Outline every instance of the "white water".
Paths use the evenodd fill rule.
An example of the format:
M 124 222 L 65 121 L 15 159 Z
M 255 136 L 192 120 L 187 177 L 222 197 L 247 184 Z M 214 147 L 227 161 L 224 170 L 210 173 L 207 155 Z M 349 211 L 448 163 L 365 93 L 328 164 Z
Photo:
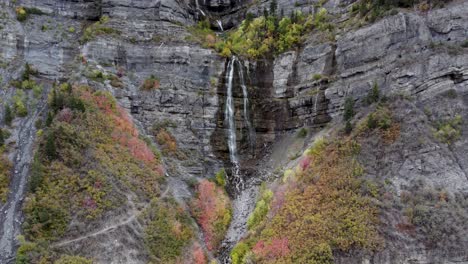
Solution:
M 223 23 L 219 20 L 216 21 L 221 31 L 224 31 L 222 24 Z
M 206 16 L 205 12 L 201 9 L 198 1 L 200 0 L 197 0 L 195 1 L 197 10 L 204 16 L 206 17 Z
M 225 119 L 228 125 L 228 131 L 227 129 L 228 139 L 228 145 L 230 157 L 230 160 L 233 166 L 232 176 L 234 177 L 233 181 L 237 190 L 241 190 L 243 186 L 243 182 L 242 178 L 239 173 L 240 171 L 239 161 L 237 155 L 237 147 L 236 128 L 235 124 L 233 92 L 233 83 L 235 63 L 238 58 L 234 57 L 228 62 L 228 67 L 226 73 L 226 88 L 227 88 L 225 112 Z
M 243 67 L 242 63 L 239 61 L 237 61 L 239 66 L 239 73 L 243 95 L 243 104 L 244 102 L 243 108 L 244 120 L 249 132 L 249 141 L 251 149 L 252 154 L 254 155 L 255 147 L 255 143 L 256 139 L 255 134 L 256 136 L 255 131 L 252 124 L 250 120 L 250 117 L 248 111 L 249 103 L 247 86 L 246 86 L 244 74 Z

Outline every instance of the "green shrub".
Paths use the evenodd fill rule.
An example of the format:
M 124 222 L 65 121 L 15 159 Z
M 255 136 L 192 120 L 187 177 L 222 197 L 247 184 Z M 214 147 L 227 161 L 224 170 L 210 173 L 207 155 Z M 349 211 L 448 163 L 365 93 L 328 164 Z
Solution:
M 354 108 L 354 99 L 350 97 L 348 97 L 345 99 L 344 106 L 344 116 L 343 116 L 345 121 L 349 121 L 350 120 L 354 117 L 355 113 Z
M 16 10 L 16 17 L 18 21 L 23 22 L 28 18 L 28 14 L 24 7 L 17 7 Z
M 366 102 L 370 105 L 371 104 L 379 101 L 380 97 L 380 93 L 378 85 L 375 81 L 371 90 L 370 89 L 366 98 Z
M 308 130 L 305 128 L 301 128 L 297 133 L 297 137 L 300 138 L 305 138 L 308 134 Z
M 159 78 L 157 78 L 153 75 L 152 75 L 147 79 L 145 80 L 141 87 L 141 89 L 146 90 L 158 89 L 160 87 L 160 83 Z
M 224 167 L 217 172 L 215 176 L 216 182 L 219 186 L 224 187 L 225 187 L 226 183 L 226 173 Z
M 175 259 L 183 254 L 183 250 L 188 244 L 193 236 L 193 232 L 190 227 L 191 221 L 189 217 L 183 209 L 172 199 L 166 199 L 161 201 L 153 200 L 150 206 L 145 213 L 144 218 L 147 225 L 145 229 L 145 243 L 151 253 L 151 257 L 159 262 L 168 263 L 174 261 Z
M 31 167 L 30 177 L 29 184 L 29 189 L 32 193 L 36 192 L 37 188 L 42 184 L 44 175 L 44 169 L 39 158 L 37 154 L 36 154 L 33 160 Z
M 447 144 L 451 144 L 457 140 L 461 135 L 461 126 L 463 122 L 461 115 L 457 115 L 452 119 L 445 121 L 437 123 L 436 130 L 433 131 L 434 136 L 440 141 Z
M 313 80 L 317 81 L 321 79 L 322 79 L 322 75 L 320 74 L 314 74 L 312 78 L 313 78 Z
M 344 132 L 347 134 L 350 134 L 352 131 L 353 127 L 350 121 L 351 120 L 347 120 L 345 124 Z
M 18 116 L 23 117 L 27 116 L 28 112 L 26 106 L 26 97 L 25 93 L 21 90 L 18 90 L 13 98 L 13 102 L 15 114 Z
M 10 126 L 14 117 L 13 113 L 10 106 L 7 104 L 6 106 L 5 104 L 4 121 L 6 125 Z
M 244 261 L 244 257 L 250 250 L 250 248 L 248 244 L 243 242 L 238 242 L 231 251 L 230 254 L 232 264 L 241 264 L 245 263 Z
M 0 128 L 0 147 L 1 147 L 3 146 L 5 142 L 5 138 L 4 134 L 3 129 Z
M 94 40 L 97 36 L 104 35 L 116 35 L 120 34 L 120 31 L 116 29 L 104 26 L 108 23 L 109 18 L 107 16 L 103 16 L 99 21 L 90 26 L 84 30 L 83 35 L 79 41 L 83 44 L 90 41 Z
M 267 214 L 269 210 L 269 204 L 271 201 L 273 197 L 273 192 L 270 190 L 263 187 L 261 193 L 261 197 L 257 202 L 254 210 L 251 214 L 247 220 L 247 226 L 249 230 L 253 229 L 261 223 Z
M 305 16 L 299 11 L 292 13 L 291 17 L 284 17 L 278 18 L 275 14 L 264 12 L 264 15 L 256 18 L 250 15 L 244 20 L 238 29 L 229 34 L 227 38 L 223 41 L 219 41 L 214 45 L 215 49 L 224 56 L 228 57 L 234 54 L 252 59 L 256 59 L 261 57 L 270 56 L 284 52 L 298 45 L 302 42 L 304 34 L 314 28 L 321 30 L 332 30 L 331 24 L 327 23 L 328 17 L 326 10 L 324 9 L 317 13 L 315 17 L 313 15 Z
M 449 89 L 444 95 L 449 98 L 452 99 L 453 99 L 457 98 L 458 94 L 457 96 L 457 91 L 454 89 Z

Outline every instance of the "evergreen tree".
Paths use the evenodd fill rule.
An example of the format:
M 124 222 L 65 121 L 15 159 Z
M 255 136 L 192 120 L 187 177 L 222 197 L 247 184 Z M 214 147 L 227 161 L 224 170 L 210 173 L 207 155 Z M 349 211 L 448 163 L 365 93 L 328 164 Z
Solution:
M 5 111 L 4 120 L 6 125 L 10 126 L 12 122 L 13 118 L 13 114 L 11 109 L 9 105 L 6 105 L 5 107 Z
M 349 97 L 345 99 L 344 108 L 344 120 L 347 121 L 351 120 L 354 115 L 355 115 L 354 106 L 354 102 L 353 98 Z
M 276 15 L 277 7 L 277 2 L 276 0 L 272 0 L 270 4 L 270 15 L 274 16 Z
M 47 157 L 49 160 L 53 160 L 57 158 L 57 154 L 55 142 L 54 135 L 53 133 L 49 133 L 47 139 L 45 146 L 45 153 Z
M 5 141 L 4 134 L 2 129 L 0 129 L 0 146 L 3 146 Z
M 268 11 L 265 7 L 263 10 L 263 15 L 265 18 L 265 22 L 268 17 L 269 16 Z
M 372 88 L 368 93 L 367 98 L 367 103 L 370 104 L 374 103 L 379 101 L 380 97 L 380 93 L 378 85 L 375 81 Z
M 46 121 L 46 127 L 48 127 L 52 124 L 53 118 L 52 114 L 50 113 L 52 112 L 48 112 L 47 118 Z

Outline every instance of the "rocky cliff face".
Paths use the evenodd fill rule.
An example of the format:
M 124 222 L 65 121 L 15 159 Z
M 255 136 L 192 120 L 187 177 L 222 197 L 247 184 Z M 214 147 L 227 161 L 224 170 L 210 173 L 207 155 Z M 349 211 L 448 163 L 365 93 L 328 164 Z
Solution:
M 362 159 L 370 178 L 390 179 L 396 195 L 409 190 L 420 180 L 434 188 L 442 188 L 451 194 L 465 197 L 468 193 L 468 108 L 468 50 L 466 46 L 468 27 L 468 2 L 454 1 L 441 8 L 423 12 L 416 10 L 402 9 L 373 23 L 355 27 L 346 24 L 351 18 L 348 11 L 353 1 L 337 1 L 323 3 L 339 27 L 333 41 L 316 34 L 309 34 L 299 47 L 268 59 L 241 62 L 234 68 L 233 91 L 237 138 L 242 176 L 246 182 L 245 191 L 231 191 L 234 201 L 233 222 L 223 245 L 228 250 L 246 233 L 246 218 L 255 205 L 256 186 L 263 180 L 272 178 L 280 171 L 297 163 L 289 154 L 295 155 L 309 145 L 307 140 L 292 144 L 297 130 L 304 127 L 309 129 L 313 135 L 340 128 L 345 98 L 353 98 L 358 109 L 366 112 L 366 96 L 376 83 L 384 96 L 407 98 L 393 105 L 394 115 L 401 124 L 401 135 L 394 145 L 382 147 L 369 138 Z M 232 168 L 227 141 L 226 106 L 226 90 L 229 60 L 220 56 L 213 50 L 191 42 L 188 27 L 207 17 L 217 32 L 238 26 L 247 13 L 261 14 L 271 1 L 186 0 L 122 1 L 109 0 L 101 1 L 27 0 L 14 2 L 3 0 L 0 18 L 1 108 L 0 117 L 4 116 L 4 106 L 13 101 L 18 89 L 9 84 L 12 80 L 19 79 L 27 62 L 37 70 L 36 80 L 44 85 L 41 96 L 34 97 L 32 91 L 26 92 L 28 113 L 26 117 L 16 119 L 10 127 L 9 156 L 14 165 L 7 202 L 2 205 L 0 220 L 0 262 L 7 263 L 14 259 L 17 243 L 14 238 L 20 233 L 21 207 L 33 151 L 36 130 L 33 125 L 46 108 L 47 92 L 54 81 L 68 80 L 111 92 L 122 106 L 128 111 L 146 134 L 154 138 L 158 128 L 164 127 L 177 141 L 177 151 L 163 155 L 172 195 L 181 202 L 191 196 L 186 183 L 193 179 L 210 177 L 223 167 Z M 447 240 L 455 245 L 432 249 L 418 239 L 392 229 L 403 217 L 389 210 L 382 217 L 383 227 L 381 231 L 388 242 L 384 250 L 375 254 L 362 253 L 336 254 L 336 263 L 463 263 L 468 261 L 466 253 L 466 223 L 459 240 Z M 99 254 L 107 245 L 98 241 L 119 237 L 102 233 L 92 237 L 91 247 L 85 250 L 81 240 L 68 248 L 71 252 L 95 258 L 98 263 L 142 263 L 146 260 L 142 253 L 124 260 L 117 252 L 126 246 L 107 248 L 106 254 Z M 443 144 L 432 135 L 437 123 L 451 119 L 458 115 L 463 119 L 460 137 L 452 145 Z M 294 11 L 317 12 L 317 1 L 299 1 L 279 0 L 278 6 L 287 16 Z M 109 34 L 95 34 L 88 42 L 80 42 L 89 27 L 104 16 L 109 16 L 104 26 L 113 31 Z M 38 9 L 40 14 L 30 14 L 25 22 L 17 22 L 15 10 L 19 6 Z M 255 131 L 254 140 L 245 121 L 243 83 L 247 85 L 249 103 L 247 112 Z M 98 81 L 89 74 L 96 70 L 108 75 L 121 76 L 118 85 L 110 80 Z M 150 76 L 158 79 L 158 88 L 148 91 L 140 88 Z M 134 238 L 132 250 L 143 250 L 142 242 Z M 466 211 L 466 204 L 460 207 Z

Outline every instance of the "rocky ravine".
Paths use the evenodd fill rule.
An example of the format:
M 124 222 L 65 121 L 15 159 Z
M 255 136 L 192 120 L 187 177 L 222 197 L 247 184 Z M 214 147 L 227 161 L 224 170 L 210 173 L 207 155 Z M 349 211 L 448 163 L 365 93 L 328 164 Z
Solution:
M 233 91 L 240 162 L 248 186 L 247 191 L 236 194 L 233 224 L 230 228 L 224 246 L 229 249 L 246 232 L 245 221 L 255 202 L 255 185 L 291 162 L 278 146 L 292 137 L 292 132 L 304 126 L 319 131 L 329 123 L 333 125 L 340 122 L 345 97 L 354 97 L 358 106 L 363 106 L 366 93 L 376 82 L 385 95 L 401 95 L 413 98 L 410 103 L 401 104 L 394 112 L 403 120 L 404 132 L 399 146 L 384 153 L 385 165 L 374 159 L 377 154 L 369 153 L 366 165 L 391 178 L 397 191 L 412 184 L 413 179 L 422 177 L 429 185 L 442 187 L 452 193 L 468 194 L 468 133 L 468 122 L 464 122 L 460 139 L 451 147 L 438 143 L 431 135 L 429 127 L 432 122 L 461 114 L 464 120 L 468 120 L 468 49 L 460 47 L 468 35 L 468 1 L 455 1 L 442 8 L 423 13 L 405 10 L 364 27 L 339 32 L 335 42 L 322 41 L 311 34 L 300 48 L 280 55 L 273 60 L 241 63 L 235 70 Z M 203 16 L 200 9 L 211 17 L 212 26 L 218 29 L 216 20 L 220 20 L 225 29 L 238 25 L 246 12 L 258 13 L 270 1 L 260 1 L 260 6 L 250 5 L 249 1 L 216 1 L 160 0 L 149 2 L 111 1 L 20 1 L 14 2 L 3 0 L 2 5 L 0 44 L 2 86 L 0 103 L 2 111 L 15 92 L 7 83 L 20 75 L 27 61 L 39 71 L 38 79 L 48 88 L 51 81 L 69 79 L 110 91 L 150 135 L 153 125 L 171 121 L 176 125 L 167 127 L 176 140 L 182 156 L 166 158 L 168 173 L 177 182 L 172 190 L 175 196 L 188 197 L 182 179 L 210 177 L 222 167 L 230 167 L 224 112 L 226 97 L 226 72 L 229 62 L 214 51 L 187 41 L 188 32 L 184 25 L 191 25 Z M 14 122 L 10 139 L 15 148 L 9 155 L 15 166 L 8 201 L 2 207 L 0 219 L 0 262 L 6 263 L 13 259 L 16 246 L 15 236 L 20 234 L 21 208 L 35 137 L 34 121 L 46 105 L 45 91 L 27 117 Z M 388 232 L 394 237 L 387 249 L 374 257 L 356 255 L 337 258 L 338 262 L 345 263 L 366 261 L 376 263 L 468 262 L 468 255 L 456 250 L 446 252 L 426 250 L 424 244 Z M 111 73 L 124 69 L 123 88 L 113 88 L 109 82 L 94 83 L 84 76 L 79 56 L 95 67 Z M 83 33 L 83 28 L 103 15 L 111 17 L 107 25 L 120 31 L 116 36 L 102 35 L 82 45 L 77 41 Z M 255 151 L 249 148 L 247 130 L 242 112 L 243 98 L 239 72 L 244 72 L 249 94 L 251 119 L 256 131 Z M 105 233 L 99 233 L 92 237 L 97 240 L 89 250 L 71 247 L 75 252 L 94 257 L 102 263 L 123 263 L 112 250 L 101 257 L 97 252 L 105 247 Z M 352 1 L 327 1 L 325 7 L 341 21 L 347 19 L 346 8 Z M 41 9 L 45 15 L 32 15 L 23 23 L 16 21 L 14 7 L 19 5 Z M 294 9 L 306 10 L 313 9 L 313 1 L 280 0 L 279 5 L 287 13 Z M 160 78 L 160 88 L 153 91 L 140 91 L 141 83 L 152 74 Z M 314 73 L 329 76 L 330 82 L 313 80 Z M 141 263 L 141 258 L 125 259 L 129 263 Z M 456 91 L 456 99 L 445 96 L 451 90 Z M 47 24 L 52 29 L 41 31 L 42 24 Z M 415 135 L 426 140 L 422 146 Z M 303 142 L 296 152 L 308 144 Z

